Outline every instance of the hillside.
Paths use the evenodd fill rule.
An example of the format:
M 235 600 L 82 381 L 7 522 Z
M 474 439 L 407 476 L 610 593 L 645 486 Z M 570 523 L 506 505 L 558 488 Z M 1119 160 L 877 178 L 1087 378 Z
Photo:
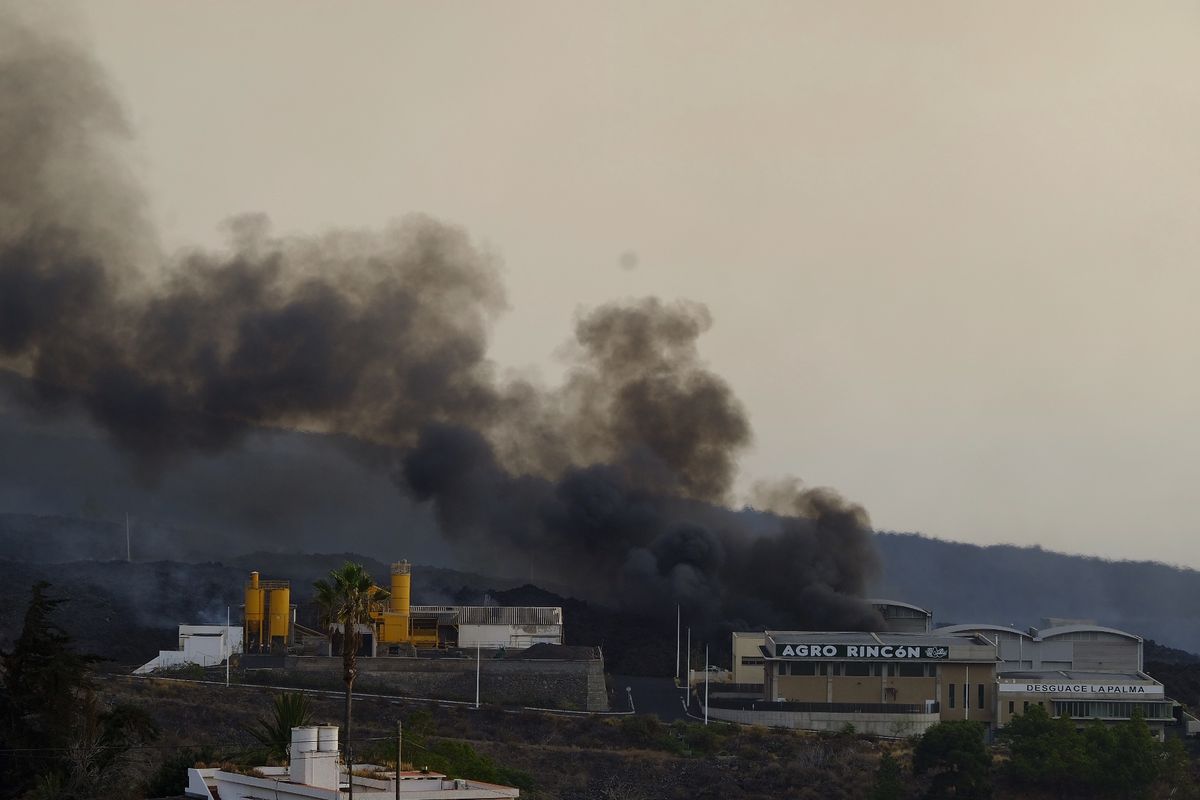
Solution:
M 1200 572 L 1151 562 L 1112 561 L 1007 545 L 981 546 L 937 540 L 911 534 L 880 533 L 875 538 L 885 569 L 874 591 L 879 596 L 900 599 L 933 610 L 936 623 L 987 622 L 1025 627 L 1040 626 L 1044 617 L 1095 619 L 1099 623 L 1136 633 L 1171 647 L 1200 653 L 1200 620 L 1192 611 L 1200 592 Z

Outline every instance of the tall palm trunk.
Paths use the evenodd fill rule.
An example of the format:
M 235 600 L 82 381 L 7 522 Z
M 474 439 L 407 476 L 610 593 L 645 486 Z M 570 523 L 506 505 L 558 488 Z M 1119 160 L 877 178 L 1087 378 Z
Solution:
M 373 611 L 390 596 L 387 591 L 376 586 L 371 578 L 359 564 L 346 562 L 341 568 L 331 571 L 328 580 L 319 580 L 314 583 L 318 601 L 332 632 L 336 623 L 342 625 L 343 643 L 343 679 L 346 687 L 343 751 L 349 774 L 349 795 L 353 798 L 352 692 L 357 674 L 357 657 L 361 639 L 356 626 L 371 624 Z
M 344 723 L 344 758 L 347 765 L 348 776 L 349 796 L 353 800 L 353 768 L 351 739 L 352 707 L 352 691 L 357 672 L 357 661 L 358 637 L 355 623 L 349 619 L 344 623 L 343 632 L 343 654 L 344 682 L 346 687 L 345 698 Z

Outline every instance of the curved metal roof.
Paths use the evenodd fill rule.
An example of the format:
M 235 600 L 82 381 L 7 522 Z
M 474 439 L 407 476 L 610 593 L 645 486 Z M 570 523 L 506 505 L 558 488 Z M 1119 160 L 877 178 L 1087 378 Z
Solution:
M 1038 639 L 1046 639 L 1078 632 L 1096 632 L 1112 634 L 1136 641 L 1142 641 L 1142 637 L 1122 630 L 1096 625 L 1082 624 L 1074 624 L 1044 629 L 1038 632 Z
M 864 602 L 874 605 L 886 605 L 899 607 L 917 611 L 931 617 L 932 612 L 924 608 L 908 603 L 900 601 L 885 599 L 868 599 Z
M 1031 639 L 1033 638 L 1028 632 L 1019 630 L 1008 626 L 982 623 L 980 624 L 956 624 L 939 627 L 934 629 L 933 633 L 968 633 L 978 631 L 999 631 L 1014 634 L 1022 637 Z

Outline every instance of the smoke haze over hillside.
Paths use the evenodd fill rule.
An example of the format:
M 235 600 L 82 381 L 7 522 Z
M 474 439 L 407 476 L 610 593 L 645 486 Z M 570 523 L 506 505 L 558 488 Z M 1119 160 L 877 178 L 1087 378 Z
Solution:
M 617 596 L 626 606 L 667 615 L 676 602 L 710 620 L 745 624 L 871 628 L 881 623 L 858 599 L 876 567 L 865 511 L 827 490 L 791 489 L 772 500 L 778 515 L 756 532 L 727 510 L 739 455 L 752 438 L 744 410 L 727 383 L 704 366 L 696 343 L 713 322 L 703 305 L 646 298 L 605 305 L 578 315 L 567 378 L 556 388 L 502 377 L 487 355 L 489 327 L 506 306 L 496 260 L 457 226 L 413 215 L 380 230 L 337 230 L 309 236 L 275 237 L 265 216 L 240 216 L 228 223 L 225 249 L 161 256 L 144 218 L 141 194 L 124 161 L 131 134 L 122 111 L 93 60 L 70 39 L 9 16 L 0 23 L 0 210 L 0 364 L 32 381 L 16 399 L 41 414 L 79 407 L 125 451 L 142 482 L 151 487 L 194 456 L 228 451 L 263 427 L 335 433 L 353 457 L 387 475 L 435 512 L 442 533 L 463 563 L 535 568 L 593 596 Z M 281 506 L 307 490 L 299 483 L 278 493 Z

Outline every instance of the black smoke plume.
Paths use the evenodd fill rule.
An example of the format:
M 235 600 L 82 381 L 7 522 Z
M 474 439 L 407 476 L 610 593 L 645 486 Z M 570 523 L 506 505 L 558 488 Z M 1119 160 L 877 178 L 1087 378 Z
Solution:
M 0 364 L 29 378 L 34 389 L 23 401 L 40 410 L 78 402 L 124 451 L 147 482 L 190 453 L 221 451 L 263 426 L 335 433 L 354 441 L 359 454 L 390 470 L 404 490 L 434 507 L 442 530 L 466 562 L 478 567 L 530 570 L 629 608 L 668 614 L 676 602 L 714 622 L 770 626 L 879 627 L 880 619 L 858 598 L 875 564 L 865 512 L 827 491 L 790 490 L 772 503 L 774 514 L 733 513 L 727 509 L 739 454 L 751 439 L 744 411 L 728 385 L 701 362 L 695 341 L 712 323 L 704 306 L 647 299 L 604 306 L 579 317 L 572 346 L 573 367 L 560 388 L 501 380 L 487 356 L 487 330 L 506 304 L 496 265 L 457 227 L 413 216 L 378 231 L 336 231 L 309 237 L 273 237 L 265 217 L 236 218 L 223 251 L 161 256 L 123 155 L 130 138 L 122 110 L 94 61 L 72 41 L 21 22 L 10 12 L 0 23 Z

